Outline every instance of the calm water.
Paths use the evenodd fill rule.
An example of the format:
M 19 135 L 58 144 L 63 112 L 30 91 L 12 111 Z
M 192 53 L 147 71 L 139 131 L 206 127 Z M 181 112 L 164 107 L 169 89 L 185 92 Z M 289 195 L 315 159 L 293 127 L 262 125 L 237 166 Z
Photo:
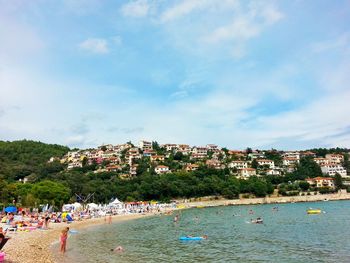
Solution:
M 181 217 L 179 223 L 173 224 L 173 216 L 158 216 L 90 228 L 71 236 L 68 241 L 68 250 L 63 262 L 226 262 L 350 262 L 350 201 L 303 203 L 276 205 L 235 206 L 184 210 L 180 211 Z M 209 238 L 203 241 L 178 241 L 179 236 L 188 235 L 200 235 L 207 234 Z M 310 207 L 321 209 L 326 212 L 319 215 L 306 215 L 306 209 Z M 264 220 L 264 225 L 249 224 L 250 219 L 261 216 Z M 109 251 L 119 245 L 123 246 L 126 252 L 119 254 Z M 280 209 L 276 212 L 272 208 L 276 206 Z M 250 209 L 254 210 L 254 215 L 249 214 Z

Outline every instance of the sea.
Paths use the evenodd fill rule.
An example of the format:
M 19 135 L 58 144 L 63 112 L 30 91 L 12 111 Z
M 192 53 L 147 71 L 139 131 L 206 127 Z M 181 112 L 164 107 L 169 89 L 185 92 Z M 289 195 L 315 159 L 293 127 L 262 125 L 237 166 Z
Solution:
M 92 262 L 110 263 L 121 262 L 250 262 L 339 262 L 350 262 L 350 201 L 330 201 L 324 202 L 255 205 L 247 206 L 232 206 L 188 209 L 175 211 L 172 215 L 161 215 L 91 227 L 70 235 L 67 245 L 68 249 L 63 257 L 58 254 L 58 245 L 52 246 L 57 262 Z M 197 236 L 207 235 L 209 239 L 197 241 L 180 241 L 180 236 Z M 318 208 L 322 210 L 321 214 L 309 215 L 305 212 L 310 208 Z M 125 252 L 117 253 L 110 250 L 118 246 L 122 246 Z M 263 218 L 263 224 L 255 224 L 250 221 L 259 217 Z M 175 214 L 179 214 L 179 221 L 174 223 Z

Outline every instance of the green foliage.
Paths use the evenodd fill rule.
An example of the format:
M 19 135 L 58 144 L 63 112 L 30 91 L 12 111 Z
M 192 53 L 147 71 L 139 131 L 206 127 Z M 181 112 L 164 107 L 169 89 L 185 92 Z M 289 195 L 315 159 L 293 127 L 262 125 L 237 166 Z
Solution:
M 282 166 L 283 162 L 283 159 L 281 155 L 277 150 L 273 149 L 272 150 L 265 152 L 265 157 L 270 160 L 274 161 L 275 165 L 278 166 Z
M 53 144 L 46 144 L 39 142 L 23 140 L 21 141 L 16 141 L 10 142 L 0 141 L 0 176 L 1 174 L 5 180 L 12 181 L 21 179 L 32 174 L 37 174 L 37 177 L 44 177 L 51 173 L 56 173 L 65 167 L 56 162 L 54 163 L 48 163 L 49 157 L 61 157 L 68 152 L 69 148 Z
M 62 206 L 64 202 L 68 201 L 70 197 L 70 192 L 69 188 L 60 183 L 55 182 L 46 180 L 41 182 L 34 185 L 32 191 L 31 191 L 34 197 L 39 199 L 38 200 L 43 204 L 50 203 L 50 204 Z
M 326 154 L 337 154 L 348 153 L 349 151 L 350 150 L 346 148 L 342 148 L 336 147 L 338 148 L 332 148 L 328 149 L 324 148 L 318 148 L 307 150 L 313 152 L 318 156 L 321 157 L 325 157 Z
M 344 154 L 344 159 L 343 166 L 346 170 L 348 175 L 349 173 L 350 175 L 350 165 L 349 154 L 347 153 Z
M 334 183 L 337 190 L 341 189 L 342 187 L 343 189 L 343 183 L 341 175 L 340 176 L 337 172 L 334 178 L 335 179 Z
M 256 159 L 253 159 L 252 164 L 251 162 L 251 167 L 255 169 L 257 169 L 259 165 Z
M 308 177 L 313 178 L 313 177 L 322 176 L 322 171 L 319 165 L 310 157 L 304 157 L 300 159 L 300 163 L 298 164 L 294 173 L 293 172 L 293 176 L 292 181 L 297 180 L 303 180 Z
M 307 191 L 309 189 L 310 185 L 308 182 L 304 181 L 300 181 L 299 184 L 300 189 L 303 191 Z

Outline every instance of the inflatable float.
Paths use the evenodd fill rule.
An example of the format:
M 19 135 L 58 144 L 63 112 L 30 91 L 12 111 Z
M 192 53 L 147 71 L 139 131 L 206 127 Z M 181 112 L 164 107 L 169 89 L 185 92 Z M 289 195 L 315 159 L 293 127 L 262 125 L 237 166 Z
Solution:
M 184 237 L 180 237 L 179 240 L 185 241 L 196 240 L 202 240 L 205 238 L 201 237 L 194 237 L 182 236 Z

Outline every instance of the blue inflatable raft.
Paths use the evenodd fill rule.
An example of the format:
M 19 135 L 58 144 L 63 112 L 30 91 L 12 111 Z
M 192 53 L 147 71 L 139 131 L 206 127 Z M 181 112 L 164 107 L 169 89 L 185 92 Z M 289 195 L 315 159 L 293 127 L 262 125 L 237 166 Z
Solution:
M 179 240 L 185 241 L 196 240 L 202 240 L 205 238 L 201 237 L 192 237 L 182 236 L 184 237 L 180 237 Z

